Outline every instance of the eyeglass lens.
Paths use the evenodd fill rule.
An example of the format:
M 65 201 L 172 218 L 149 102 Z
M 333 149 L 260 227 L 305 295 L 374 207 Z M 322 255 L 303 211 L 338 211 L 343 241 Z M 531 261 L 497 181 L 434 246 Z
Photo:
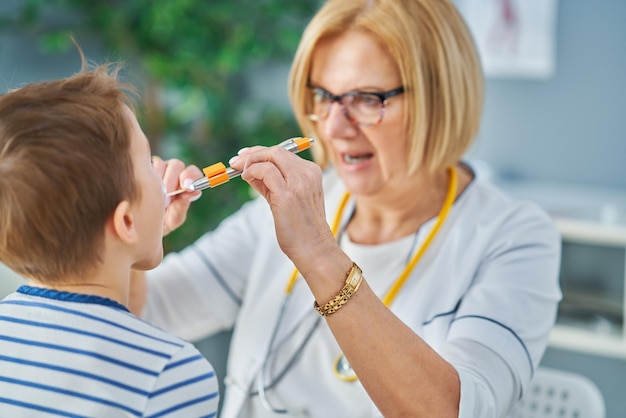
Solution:
M 311 119 L 316 121 L 325 119 L 328 115 L 333 102 L 338 102 L 347 118 L 353 123 L 366 126 L 375 125 L 382 119 L 385 106 L 384 101 L 377 95 L 365 92 L 352 92 L 344 94 L 338 98 L 331 95 L 321 89 L 316 88 L 312 90 L 313 98 L 313 104 L 312 111 L 310 115 Z

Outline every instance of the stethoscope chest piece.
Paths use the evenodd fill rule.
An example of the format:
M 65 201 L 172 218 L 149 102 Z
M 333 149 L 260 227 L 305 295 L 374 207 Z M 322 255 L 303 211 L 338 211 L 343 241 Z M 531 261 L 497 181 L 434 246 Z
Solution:
M 342 381 L 351 382 L 358 380 L 358 378 L 356 374 L 344 355 L 340 354 L 335 360 L 333 370 L 336 377 Z

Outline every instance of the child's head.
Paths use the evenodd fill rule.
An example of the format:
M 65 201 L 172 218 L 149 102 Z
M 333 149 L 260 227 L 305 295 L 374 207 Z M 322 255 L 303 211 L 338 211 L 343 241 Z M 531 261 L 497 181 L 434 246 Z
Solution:
M 30 84 L 0 96 L 0 261 L 24 276 L 46 282 L 85 275 L 101 264 L 107 230 L 117 231 L 116 227 L 130 228 L 130 233 L 123 237 L 132 245 L 137 268 L 154 268 L 162 258 L 161 237 L 165 199 L 160 178 L 152 169 L 149 145 L 135 118 L 127 95 L 128 87 L 116 81 L 117 67 L 106 65 L 62 80 Z

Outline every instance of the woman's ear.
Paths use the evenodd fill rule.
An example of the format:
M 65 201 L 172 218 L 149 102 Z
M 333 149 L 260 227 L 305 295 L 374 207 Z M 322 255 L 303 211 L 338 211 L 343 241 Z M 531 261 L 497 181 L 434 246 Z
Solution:
M 128 244 L 136 243 L 138 239 L 135 222 L 130 203 L 126 199 L 117 205 L 112 217 L 112 223 L 113 229 L 119 239 Z

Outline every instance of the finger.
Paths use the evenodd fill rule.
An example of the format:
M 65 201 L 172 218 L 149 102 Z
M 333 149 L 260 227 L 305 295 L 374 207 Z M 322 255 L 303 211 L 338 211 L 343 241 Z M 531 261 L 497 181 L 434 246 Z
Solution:
M 165 236 L 182 225 L 186 219 L 188 209 L 190 205 L 189 200 L 182 199 L 176 199 L 176 201 L 169 205 L 166 210 L 164 219 L 163 236 Z
M 204 176 L 203 172 L 195 165 L 188 165 L 179 175 L 179 185 L 184 189 L 189 189 L 194 181 Z
M 180 184 L 179 179 L 181 174 L 185 169 L 185 165 L 182 161 L 175 159 L 171 159 L 165 162 L 165 168 L 162 177 L 164 183 L 168 192 L 176 190 L 180 188 Z
M 240 149 L 235 156 L 231 157 L 229 161 L 229 165 L 233 168 L 238 170 L 243 171 L 245 163 L 250 156 L 257 152 L 268 149 L 267 147 L 259 146 L 255 146 L 251 147 L 245 147 Z
M 278 167 L 282 173 L 284 171 L 281 167 L 286 166 L 293 157 L 300 158 L 295 156 L 293 153 L 289 152 L 278 146 L 270 147 L 262 147 L 258 146 L 247 149 L 229 162 L 233 168 L 244 171 L 254 164 L 265 162 L 270 162 Z
M 246 167 L 242 173 L 242 179 L 246 181 L 256 190 L 267 199 L 271 203 L 272 194 L 273 195 L 286 188 L 286 183 L 282 173 L 274 163 L 265 161 L 263 162 L 255 162 Z
M 195 166 L 187 166 L 179 175 L 178 184 L 174 190 L 168 192 L 168 196 L 171 199 L 185 200 L 187 202 L 192 202 L 198 200 L 203 193 L 200 191 L 193 191 L 192 189 L 194 181 L 202 177 L 201 171 Z
M 201 172 L 198 167 L 191 165 L 186 167 L 182 161 L 176 159 L 172 159 L 167 161 L 155 161 L 156 166 L 162 173 L 162 180 L 168 195 L 168 206 L 173 206 L 172 211 L 186 212 L 188 208 L 188 204 L 198 199 L 201 195 L 201 191 L 187 191 L 195 179 L 202 177 Z M 179 202 L 184 202 L 183 206 Z

